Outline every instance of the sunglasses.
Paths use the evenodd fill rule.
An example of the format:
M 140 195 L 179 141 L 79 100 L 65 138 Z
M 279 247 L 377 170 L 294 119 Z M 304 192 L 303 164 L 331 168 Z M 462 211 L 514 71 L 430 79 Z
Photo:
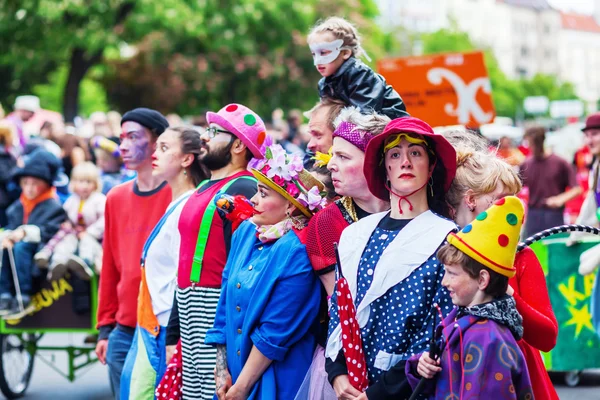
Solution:
M 208 126 L 210 127 L 206 128 L 206 133 L 209 138 L 212 139 L 220 133 L 224 133 L 228 134 L 233 135 L 233 133 L 225 130 L 219 129 L 214 126 Z

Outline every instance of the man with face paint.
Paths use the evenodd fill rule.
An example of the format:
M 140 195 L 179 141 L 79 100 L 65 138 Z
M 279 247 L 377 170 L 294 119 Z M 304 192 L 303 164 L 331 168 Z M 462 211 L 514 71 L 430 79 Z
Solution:
M 199 159 L 210 171 L 210 179 L 202 182 L 183 208 L 178 226 L 181 238 L 176 295 L 167 330 L 167 360 L 169 360 L 179 339 L 181 339 L 183 368 L 183 399 L 212 399 L 215 392 L 214 370 L 216 363 L 216 348 L 204 344 L 205 333 L 212 327 L 221 290 L 221 280 L 231 243 L 232 223 L 216 210 L 214 199 L 220 191 L 233 196 L 242 195 L 249 199 L 257 192 L 257 182 L 247 168 L 252 157 L 263 158 L 261 147 L 266 138 L 265 125 L 259 116 L 247 107 L 237 104 L 228 104 L 217 113 L 207 112 L 208 129 L 202 136 L 203 144 Z
M 152 155 L 155 149 L 158 136 L 163 133 L 168 126 L 167 120 L 157 111 L 145 108 L 137 108 L 124 114 L 120 124 L 122 128 L 120 150 L 126 169 L 137 171 L 137 178 L 113 188 L 107 196 L 105 215 L 105 231 L 103 243 L 103 259 L 102 276 L 100 281 L 98 311 L 97 315 L 99 335 L 96 351 L 99 361 L 108 365 L 111 387 L 116 399 L 120 398 L 120 380 L 124 362 L 131 345 L 137 320 L 137 302 L 140 283 L 140 258 L 145 241 L 171 201 L 171 191 L 166 182 L 152 178 Z

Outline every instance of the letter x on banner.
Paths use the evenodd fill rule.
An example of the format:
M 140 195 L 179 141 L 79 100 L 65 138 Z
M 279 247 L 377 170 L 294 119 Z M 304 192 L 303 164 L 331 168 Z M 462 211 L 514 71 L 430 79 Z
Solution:
M 484 124 L 492 123 L 495 116 L 495 112 L 491 94 L 491 86 L 484 60 L 483 53 L 479 52 L 444 54 L 427 56 L 385 59 L 378 62 L 378 70 L 401 96 L 405 102 L 408 113 L 427 122 L 433 127 L 442 126 L 463 125 L 469 127 L 477 127 Z

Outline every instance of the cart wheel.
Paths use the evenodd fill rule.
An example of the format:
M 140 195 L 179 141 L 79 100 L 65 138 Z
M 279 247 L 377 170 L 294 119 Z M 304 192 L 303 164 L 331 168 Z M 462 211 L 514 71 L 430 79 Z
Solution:
M 12 334 L 7 335 L 0 335 L 0 390 L 7 399 L 16 399 L 24 396 L 30 382 L 34 363 L 35 349 L 31 354 L 27 347 L 27 343 L 36 343 L 35 337 L 29 335 L 19 336 Z
M 580 382 L 582 371 L 570 371 L 565 374 L 565 381 L 566 385 L 570 387 L 574 387 L 578 385 Z

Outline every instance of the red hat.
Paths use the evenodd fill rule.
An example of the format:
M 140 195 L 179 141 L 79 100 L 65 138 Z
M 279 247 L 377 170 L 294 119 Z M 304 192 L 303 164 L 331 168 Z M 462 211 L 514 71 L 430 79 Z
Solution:
M 586 120 L 586 123 L 582 131 L 584 131 L 592 129 L 600 129 L 600 112 L 598 112 L 588 116 Z
M 456 153 L 453 147 L 442 135 L 434 133 L 433 129 L 425 122 L 415 117 L 401 117 L 393 120 L 389 123 L 381 134 L 375 136 L 368 144 L 365 154 L 365 160 L 363 170 L 370 192 L 377 197 L 386 201 L 390 199 L 389 191 L 385 188 L 386 180 L 386 173 L 384 168 L 381 163 L 385 140 L 393 134 L 404 133 L 410 133 L 423 136 L 429 144 L 438 161 L 442 163 L 446 171 L 444 186 L 445 192 L 449 189 L 456 172 Z

